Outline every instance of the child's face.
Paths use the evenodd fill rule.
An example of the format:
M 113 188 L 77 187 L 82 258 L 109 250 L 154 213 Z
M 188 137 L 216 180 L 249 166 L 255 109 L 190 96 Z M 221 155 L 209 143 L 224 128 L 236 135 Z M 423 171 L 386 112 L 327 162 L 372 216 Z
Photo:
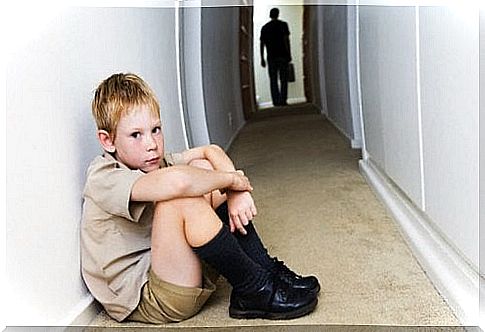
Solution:
M 121 117 L 117 127 L 117 133 L 114 141 L 115 153 L 115 158 L 127 166 L 132 169 L 139 169 L 147 173 L 160 168 L 160 161 L 163 157 L 164 149 L 164 143 L 160 118 L 153 113 L 147 105 L 134 107 L 128 115 Z

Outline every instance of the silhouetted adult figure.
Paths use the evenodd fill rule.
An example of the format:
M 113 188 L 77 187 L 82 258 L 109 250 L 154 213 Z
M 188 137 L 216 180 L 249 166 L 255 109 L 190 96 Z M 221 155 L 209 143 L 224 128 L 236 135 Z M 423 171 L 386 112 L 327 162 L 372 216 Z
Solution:
M 266 45 L 267 55 L 268 67 L 272 100 L 274 106 L 278 106 L 287 105 L 288 73 L 288 65 L 291 60 L 291 52 L 289 38 L 290 32 L 287 23 L 278 19 L 279 13 L 279 8 L 274 8 L 270 10 L 270 16 L 271 20 L 262 27 L 260 39 L 261 66 L 266 67 L 266 63 L 264 57 L 264 48 Z M 278 77 L 279 75 L 280 87 L 278 84 Z

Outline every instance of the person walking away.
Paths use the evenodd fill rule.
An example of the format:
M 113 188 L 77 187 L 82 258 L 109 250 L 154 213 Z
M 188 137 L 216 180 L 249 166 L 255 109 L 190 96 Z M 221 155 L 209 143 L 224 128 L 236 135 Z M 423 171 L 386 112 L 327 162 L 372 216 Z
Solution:
M 270 10 L 270 18 L 272 19 L 261 28 L 260 45 L 261 63 L 262 67 L 266 67 L 266 62 L 264 56 L 264 49 L 266 46 L 267 54 L 268 69 L 270 80 L 270 85 L 272 100 L 274 106 L 282 106 L 287 105 L 288 75 L 288 66 L 292 59 L 289 38 L 290 32 L 287 23 L 278 19 L 279 15 L 279 8 L 274 8 Z

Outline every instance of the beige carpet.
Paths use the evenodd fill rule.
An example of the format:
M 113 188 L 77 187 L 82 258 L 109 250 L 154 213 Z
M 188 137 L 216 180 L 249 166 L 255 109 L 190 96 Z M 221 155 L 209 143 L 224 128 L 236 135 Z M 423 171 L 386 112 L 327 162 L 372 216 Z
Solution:
M 359 152 L 349 148 L 349 142 L 327 121 L 307 107 L 291 110 L 271 110 L 256 117 L 245 126 L 231 147 L 230 154 L 238 167 L 243 169 L 252 181 L 259 214 L 255 220 L 256 226 L 271 254 L 276 255 L 301 274 L 315 274 L 320 279 L 322 288 L 316 310 L 308 316 L 289 321 L 237 320 L 229 318 L 227 310 L 230 288 L 221 278 L 219 288 L 201 313 L 185 322 L 163 326 L 167 328 L 225 327 L 250 326 L 249 330 L 260 330 L 262 325 L 273 331 L 297 331 L 319 330 L 323 326 L 332 331 L 388 331 L 391 326 L 406 326 L 406 330 L 424 330 L 413 326 L 429 326 L 426 331 L 444 330 L 430 326 L 456 326 L 460 324 L 447 305 L 434 288 L 406 245 L 396 225 L 358 171 Z M 133 323 L 118 324 L 102 313 L 93 322 L 92 327 L 124 327 L 124 331 L 148 325 Z

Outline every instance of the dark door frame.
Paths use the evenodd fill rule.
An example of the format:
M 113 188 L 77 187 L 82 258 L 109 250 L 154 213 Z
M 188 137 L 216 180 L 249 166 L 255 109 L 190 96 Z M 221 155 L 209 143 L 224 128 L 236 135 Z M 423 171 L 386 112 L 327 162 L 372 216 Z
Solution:
M 254 77 L 253 40 L 253 6 L 241 6 L 239 9 L 239 56 L 240 78 L 240 83 L 242 106 L 245 120 L 248 120 L 256 110 L 256 102 Z
M 302 49 L 303 57 L 303 76 L 304 92 L 307 103 L 314 103 L 313 84 L 313 73 L 314 71 L 312 67 L 312 53 L 310 40 L 311 38 L 311 21 L 310 17 L 311 15 L 311 6 L 305 5 L 303 9 L 303 30 L 302 43 L 303 51 Z

